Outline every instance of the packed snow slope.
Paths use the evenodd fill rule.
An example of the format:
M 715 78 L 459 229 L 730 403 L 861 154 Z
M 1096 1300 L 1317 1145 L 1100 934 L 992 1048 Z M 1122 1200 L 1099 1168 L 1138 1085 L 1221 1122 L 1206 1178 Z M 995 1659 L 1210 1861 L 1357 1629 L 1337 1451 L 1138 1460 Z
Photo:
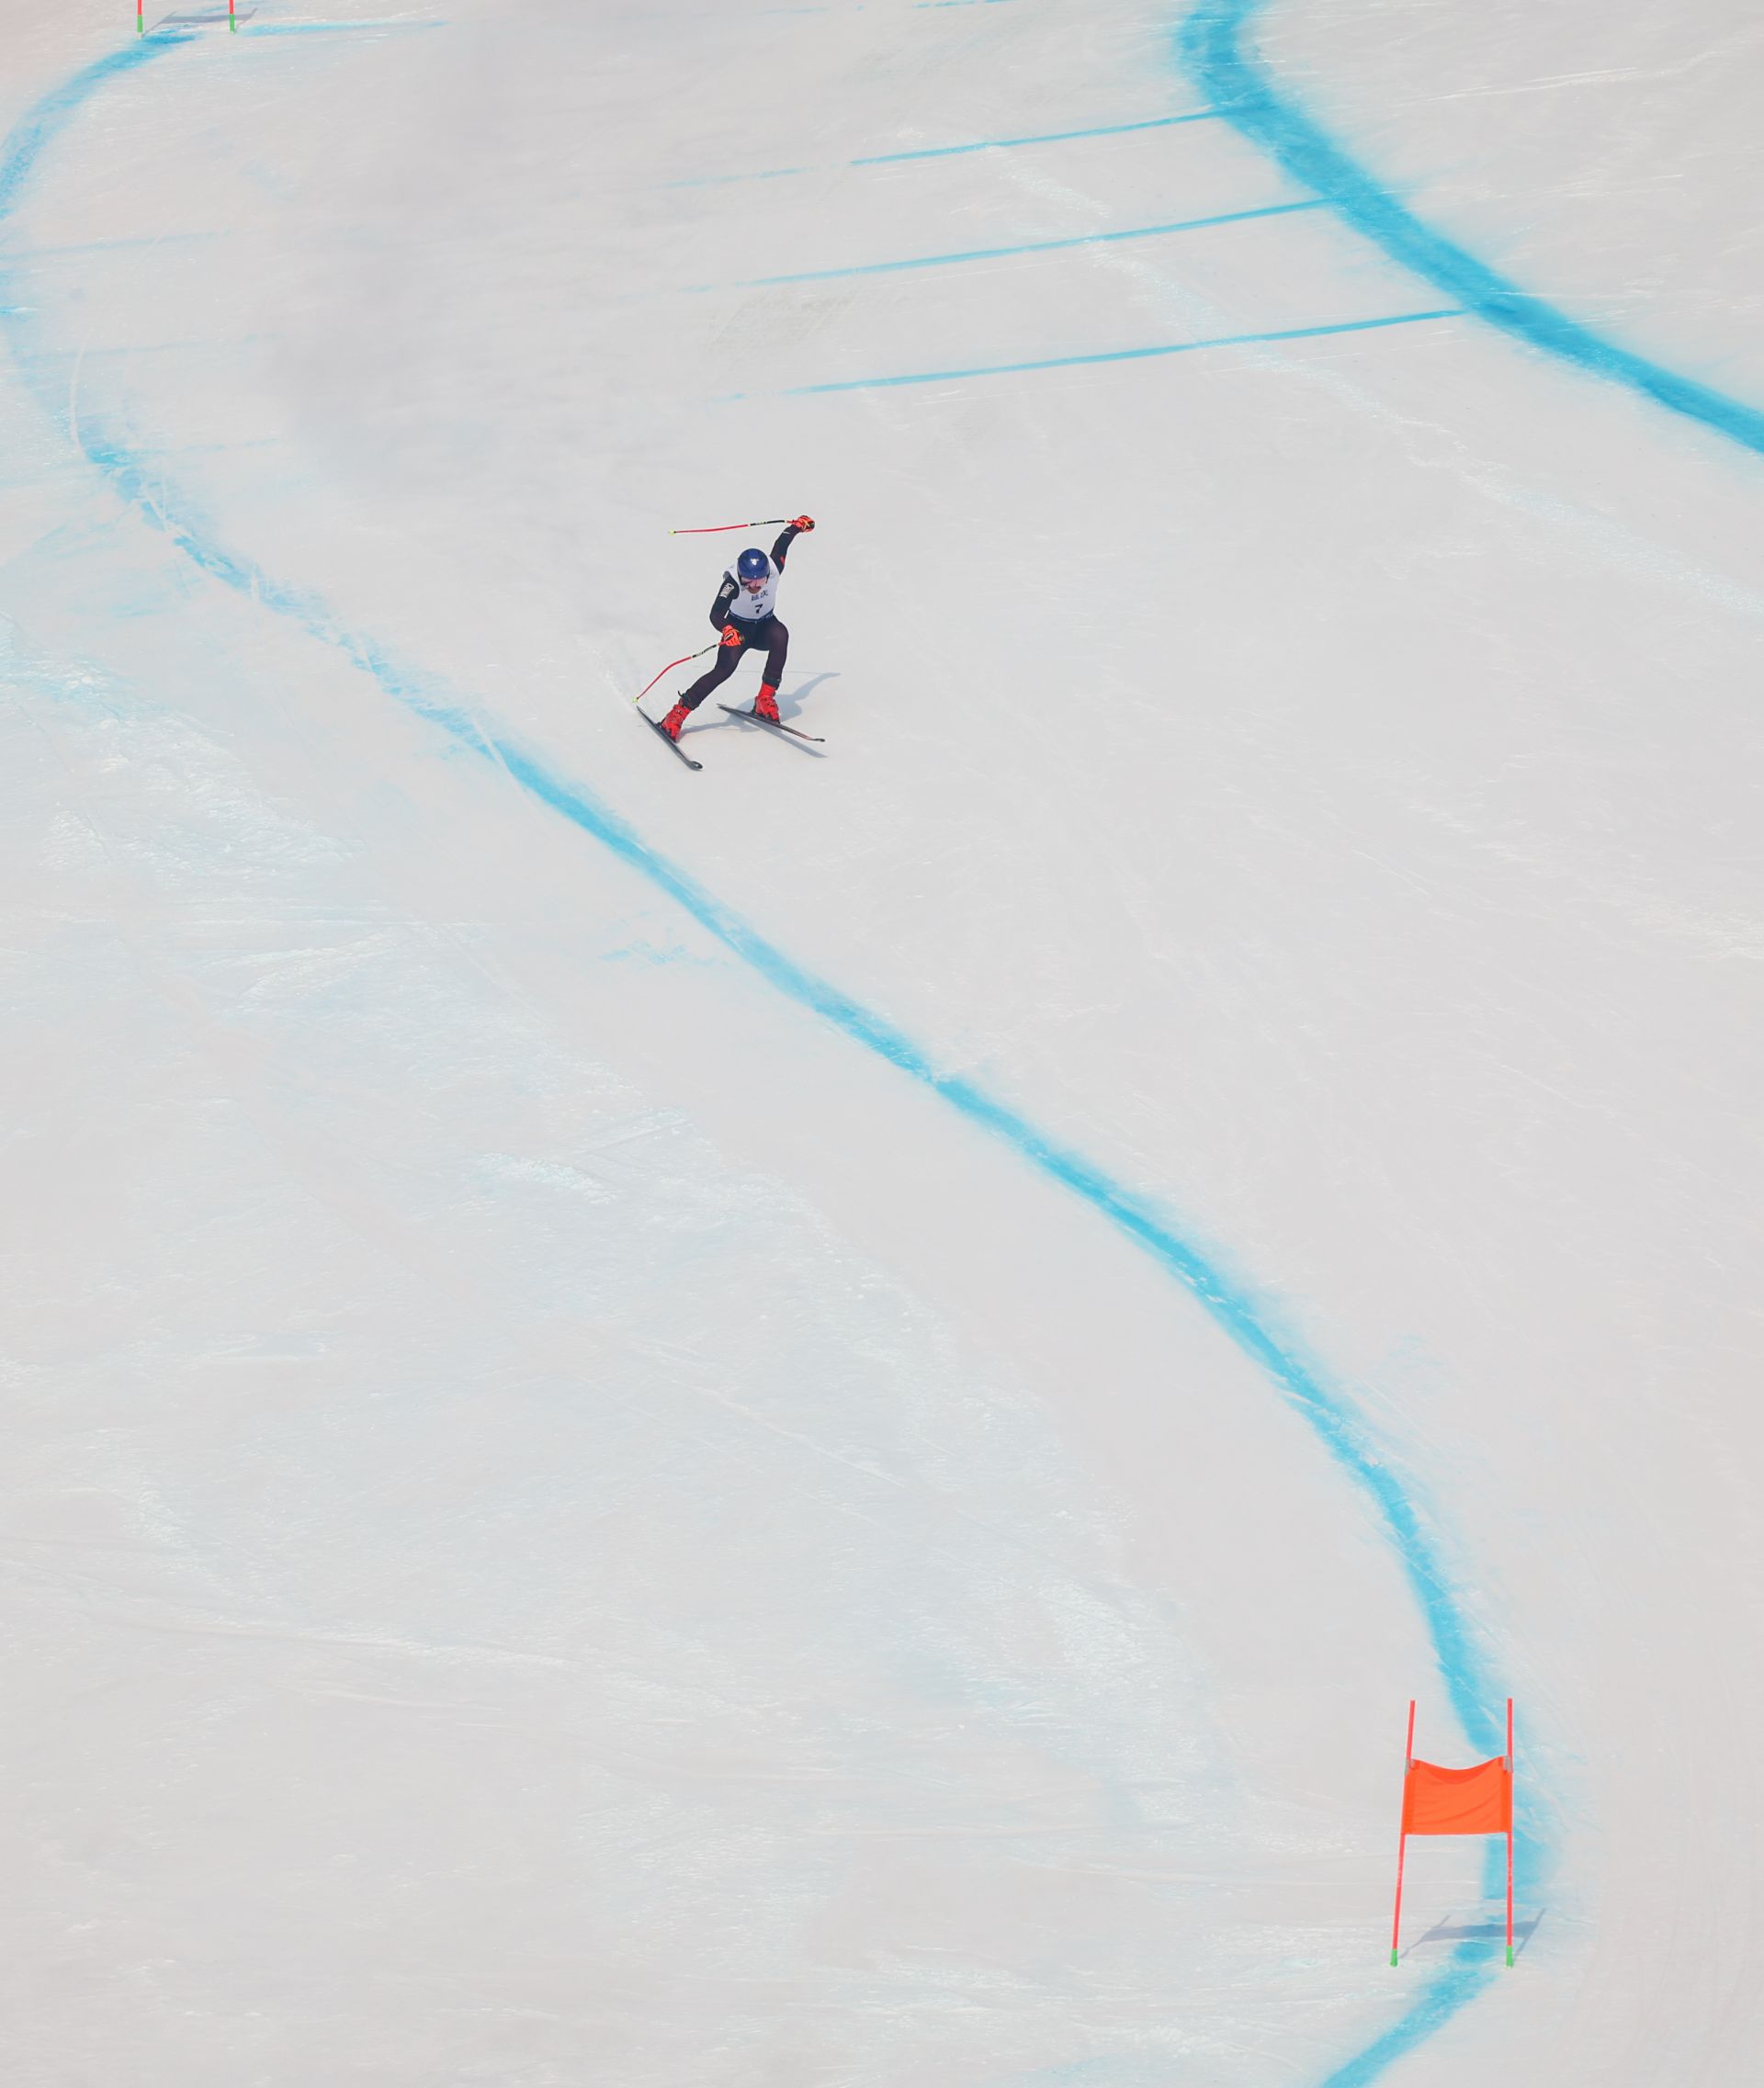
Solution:
M 407 13 L 356 0 L 153 15 L 0 0 L 0 773 L 6 1118 L 0 2059 L 21 2083 L 699 2088 L 1243 2088 L 1271 2082 L 1741 2083 L 1758 2047 L 1756 1825 L 1724 1795 L 1724 1753 L 1758 1722 L 1759 809 L 1764 245 L 1756 211 L 1764 28 L 1736 0 L 1614 17 L 1588 0 L 867 0 L 779 8 L 477 0 Z M 782 705 L 824 750 L 700 712 L 691 776 L 634 720 L 631 694 L 695 645 L 734 536 L 671 529 L 808 511 L 779 602 L 795 637 Z M 1405 1704 L 1430 1758 L 1493 1753 L 1508 1693 L 1520 1711 L 1519 1963 L 1501 1964 L 1498 1879 L 1473 1842 L 1411 1851 L 1403 1962 L 1385 1947 Z

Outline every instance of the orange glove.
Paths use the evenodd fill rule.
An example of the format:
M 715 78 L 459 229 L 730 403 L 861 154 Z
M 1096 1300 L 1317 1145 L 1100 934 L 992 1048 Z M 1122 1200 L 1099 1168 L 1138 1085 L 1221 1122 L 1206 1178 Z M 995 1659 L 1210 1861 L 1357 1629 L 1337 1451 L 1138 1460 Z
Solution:
M 812 518 L 807 515 L 800 515 L 795 519 L 793 526 L 799 532 L 806 533 L 813 531 L 816 525 Z
M 719 642 L 721 647 L 738 647 L 745 643 L 743 635 L 732 623 L 725 624 Z

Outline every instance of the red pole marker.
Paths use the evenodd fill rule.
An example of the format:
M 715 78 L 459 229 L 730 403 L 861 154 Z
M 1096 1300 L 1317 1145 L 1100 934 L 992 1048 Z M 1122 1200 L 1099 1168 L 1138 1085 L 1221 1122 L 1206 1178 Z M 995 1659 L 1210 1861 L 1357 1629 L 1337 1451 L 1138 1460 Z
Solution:
M 1402 1825 L 1399 1831 L 1399 1849 L 1391 1957 L 1391 1965 L 1398 1964 L 1398 1946 L 1408 1814 L 1405 1807 Z M 1412 1755 L 1412 1745 L 1417 1703 L 1411 1699 L 1408 1710 L 1408 1724 L 1405 1748 L 1405 1786 L 1406 1791 Z
M 758 520 L 729 525 L 673 529 L 669 535 L 725 533 L 751 528 L 780 525 L 792 518 L 762 518 Z
M 137 12 L 137 35 L 144 35 L 144 0 L 138 0 Z
M 650 688 L 673 669 L 703 656 L 705 652 L 716 650 L 721 642 L 720 638 L 696 652 L 668 663 L 649 682 L 632 701 L 639 704 Z
M 1513 1722 L 1513 1699 L 1507 1699 L 1507 1736 L 1506 1766 L 1509 1784 L 1510 1804 L 1507 1837 L 1507 1965 L 1510 1968 L 1514 1963 L 1513 1927 L 1513 1831 L 1510 1809 L 1510 1794 L 1514 1767 Z

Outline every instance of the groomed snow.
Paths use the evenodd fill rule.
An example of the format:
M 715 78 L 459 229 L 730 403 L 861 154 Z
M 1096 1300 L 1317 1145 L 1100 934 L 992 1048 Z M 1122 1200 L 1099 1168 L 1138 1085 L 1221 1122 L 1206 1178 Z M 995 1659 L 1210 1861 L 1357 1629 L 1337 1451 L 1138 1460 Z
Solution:
M 1755 1824 L 1724 1786 L 1759 1713 L 1759 649 L 1764 455 L 1483 322 L 1393 256 L 1196 85 L 1192 15 L 1131 0 L 865 0 L 801 7 L 262 0 L 242 21 L 0 0 L 0 811 L 6 1197 L 0 1527 L 0 2063 L 28 2087 L 1202 2088 L 1516 2080 L 1740 2088 L 1759 2045 Z M 1615 345 L 1752 412 L 1764 409 L 1756 122 L 1764 30 L 1735 0 L 1641 15 L 1512 0 L 1208 0 L 1261 76 L 1419 222 Z M 779 603 L 795 636 L 783 706 L 825 753 L 700 712 L 692 777 L 633 722 L 630 694 L 697 643 L 732 537 L 670 537 L 673 527 L 809 511 Z M 1498 1879 L 1468 1842 L 1411 1849 L 1402 1964 L 1385 1961 L 1404 1709 L 1433 1759 L 1495 1752 L 1505 1695 L 1519 1699 L 1521 1955 L 1503 1969 Z

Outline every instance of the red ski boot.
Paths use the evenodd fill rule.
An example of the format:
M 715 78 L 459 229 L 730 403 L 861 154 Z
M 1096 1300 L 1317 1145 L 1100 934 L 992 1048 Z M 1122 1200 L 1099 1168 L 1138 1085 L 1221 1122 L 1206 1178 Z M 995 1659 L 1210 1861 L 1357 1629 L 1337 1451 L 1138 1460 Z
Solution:
M 677 702 L 665 717 L 659 722 L 659 728 L 677 743 L 684 724 L 691 714 L 684 703 Z
M 767 684 L 762 686 L 753 706 L 753 712 L 756 717 L 775 724 L 782 723 L 776 703 L 775 685 Z

